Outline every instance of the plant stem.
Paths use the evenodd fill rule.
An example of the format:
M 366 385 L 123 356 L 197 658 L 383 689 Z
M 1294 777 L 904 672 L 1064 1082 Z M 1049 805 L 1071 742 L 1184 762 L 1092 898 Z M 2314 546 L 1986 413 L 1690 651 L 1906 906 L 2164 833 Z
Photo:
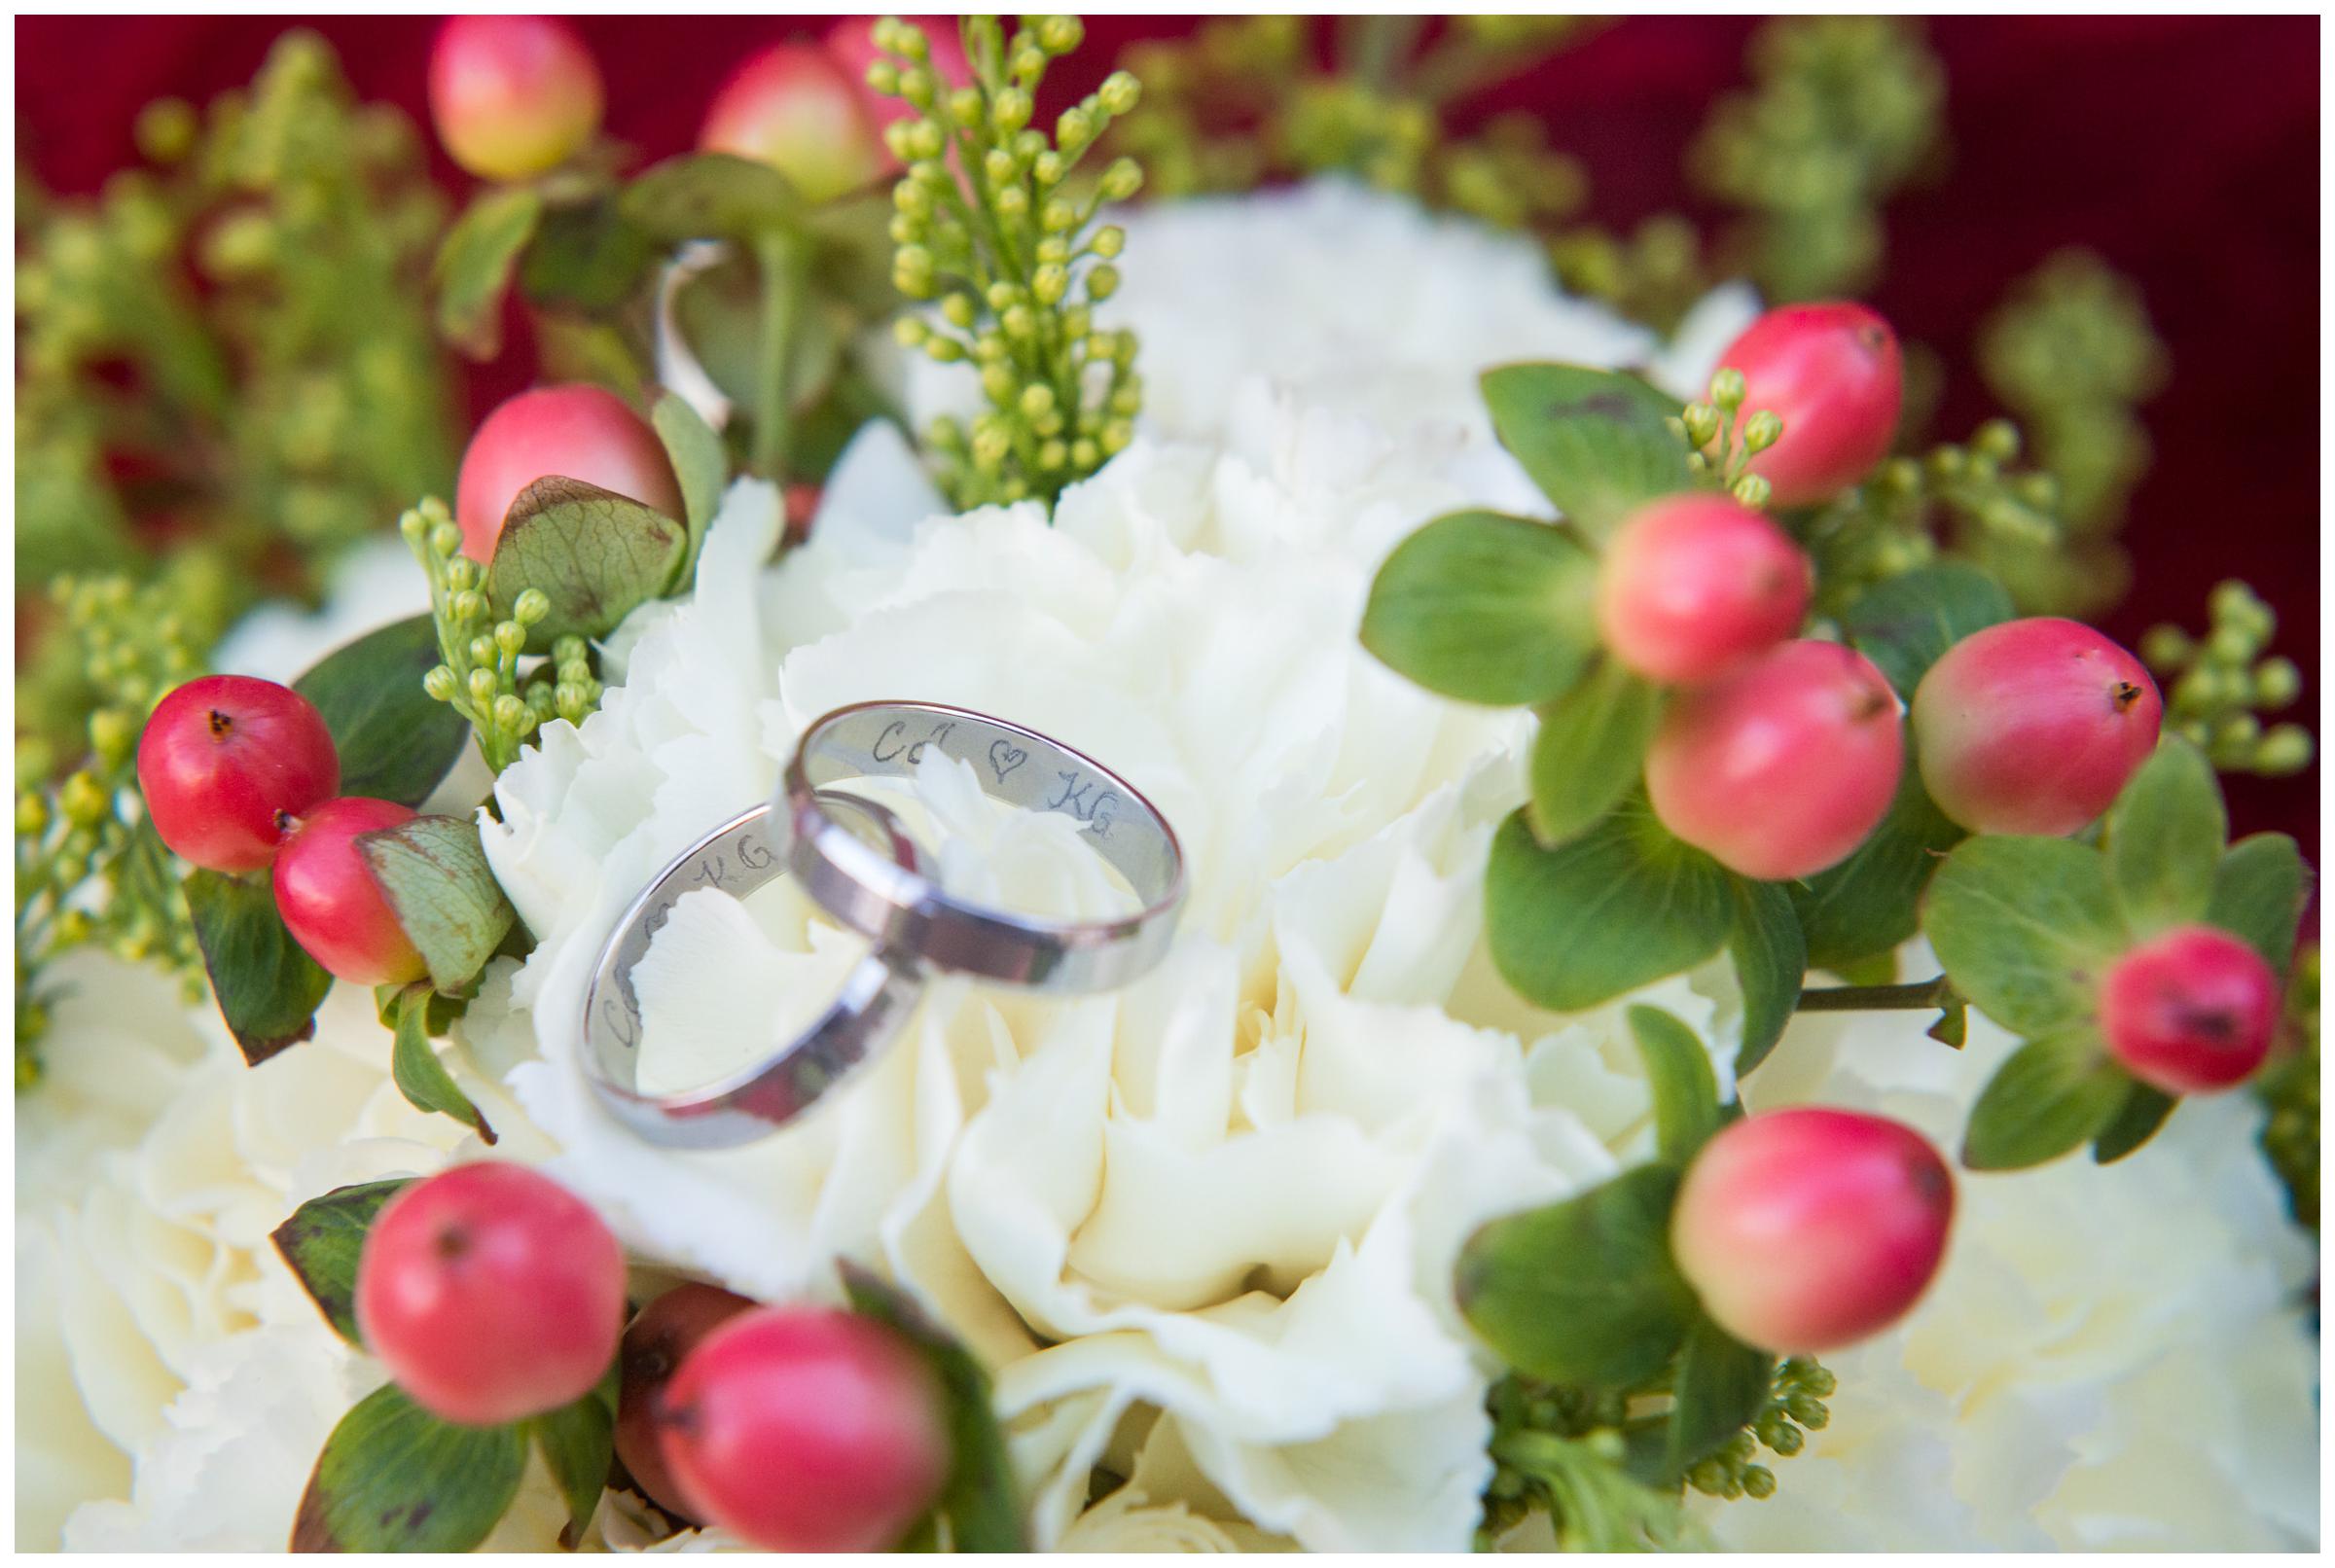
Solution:
M 753 444 L 753 467 L 763 478 L 783 483 L 792 439 L 790 368 L 808 283 L 808 256 L 802 236 L 789 230 L 772 230 L 758 240 L 757 257 L 762 276 L 763 302 L 762 311 L 763 354 Z
M 1944 1008 L 1954 997 L 1947 976 L 1941 975 L 1925 981 L 1885 985 L 1811 988 L 1801 991 L 1795 1010 L 1805 1012 L 1888 1010 L 1923 1010 Z

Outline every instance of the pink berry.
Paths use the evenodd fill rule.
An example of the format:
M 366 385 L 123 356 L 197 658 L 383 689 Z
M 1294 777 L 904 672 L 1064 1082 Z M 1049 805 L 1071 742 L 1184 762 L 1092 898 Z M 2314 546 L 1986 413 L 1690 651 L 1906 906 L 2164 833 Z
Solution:
M 873 1552 L 891 1549 L 934 1501 L 952 1462 L 941 1387 L 926 1364 L 893 1332 L 867 1318 L 829 1309 L 765 1307 L 735 1317 L 710 1334 L 684 1362 L 661 1404 L 663 1453 L 671 1477 L 700 1516 L 767 1550 Z
M 684 513 L 682 497 L 666 452 L 652 427 L 621 400 L 594 385 L 573 384 L 540 388 L 518 395 L 496 408 L 479 427 L 465 452 L 457 483 L 457 517 L 463 533 L 465 554 L 487 564 L 509 510 L 521 492 L 541 478 L 557 476 L 590 483 L 679 518 Z
M 701 151 L 729 154 L 768 163 L 785 175 L 808 201 L 824 202 L 872 182 L 885 170 L 885 156 L 879 125 L 863 96 L 863 89 L 824 49 L 808 43 L 781 43 L 749 57 L 714 98 L 699 139 Z
M 1687 495 L 1656 501 L 1628 519 L 1606 547 L 1599 585 L 1598 616 L 1604 642 L 1625 664 L 1647 678 L 1668 683 L 1706 680 L 1795 631 L 1805 613 L 1812 586 L 1807 556 L 1771 520 L 1734 502 L 1716 495 Z
M 1813 1106 L 1749 1116 L 1724 1128 L 1706 1145 L 1686 1173 L 1671 1219 L 1672 1256 L 1710 1317 L 1732 1336 L 1755 1347 L 1783 1353 L 1838 1348 L 1876 1333 L 1907 1312 L 1931 1281 L 1941 1262 L 1956 1201 L 1951 1174 L 1937 1153 L 1913 1129 L 1886 1118 Z
M 1840 644 L 1811 640 L 1784 641 L 1714 681 L 1674 695 L 1658 727 L 1646 759 L 1646 780 L 1655 814 L 1669 831 L 1742 875 L 1761 880 L 1785 880 L 1814 874 L 1848 856 L 1886 815 L 1899 780 L 1903 758 L 1899 706 L 1885 678 L 1863 656 Z
M 453 17 L 439 31 L 429 64 L 428 98 L 440 139 L 455 163 L 478 178 L 519 181 L 550 171 L 579 150 L 598 126 L 602 110 L 601 79 L 590 52 L 567 21 L 546 17 L 486 15 Z
M 687 1514 L 689 1510 L 665 1466 L 660 1444 L 657 1407 L 663 1391 L 681 1363 L 713 1329 L 756 1304 L 752 1300 L 710 1285 L 688 1283 L 669 1291 L 645 1307 L 625 1332 L 620 1352 L 622 1380 L 614 1438 L 616 1453 L 642 1492 L 668 1513 Z
M 2133 655 L 2090 626 L 2058 618 L 2030 618 L 1991 626 L 1955 643 L 1928 670 L 1915 692 L 1911 715 L 1919 765 L 1925 790 L 1948 817 L 1972 832 L 2062 836 L 2081 829 L 2103 813 L 2158 742 L 2162 711 L 2161 695 L 2146 670 Z
M 177 687 L 159 702 L 142 731 L 135 765 L 146 806 L 158 834 L 169 848 L 197 867 L 239 874 L 266 867 L 275 858 L 288 821 L 334 794 L 340 783 L 340 765 L 328 728 L 318 710 L 297 692 L 275 683 L 249 677 L 226 675 L 199 678 Z
M 1783 421 L 1780 439 L 1750 460 L 1749 472 L 1769 480 L 1775 505 L 1790 507 L 1826 499 L 1861 480 L 1887 451 L 1899 417 L 1903 385 L 1900 350 L 1887 321 L 1852 302 L 1785 305 L 1760 316 L 1721 356 L 1720 366 L 1739 370 L 1745 379 L 1745 411 L 1772 410 Z
M 324 969 L 339 979 L 367 985 L 405 983 L 423 978 L 427 968 L 352 840 L 360 835 L 399 825 L 415 817 L 413 810 L 392 802 L 344 796 L 319 804 L 294 822 L 274 862 L 273 886 L 278 912 L 294 939 Z
M 378 1213 L 361 1252 L 354 1306 L 365 1342 L 415 1403 L 448 1421 L 475 1426 L 506 1423 L 559 1408 L 589 1394 L 610 1367 L 625 1316 L 626 1262 L 614 1236 L 593 1209 L 557 1183 L 523 1166 L 487 1160 L 455 1167 L 401 1192 Z
M 874 41 L 875 16 L 862 15 L 843 17 L 828 29 L 823 46 L 859 91 L 879 131 L 897 121 L 915 117 L 917 111 L 903 98 L 880 93 L 865 82 L 869 66 L 885 57 Z M 971 86 L 972 72 L 963 49 L 957 17 L 908 17 L 903 18 L 924 33 L 928 47 L 927 66 L 946 89 Z M 900 166 L 886 148 L 882 155 L 886 170 Z
M 2259 1067 L 2270 1048 L 2281 1003 L 2274 970 L 2253 947 L 2225 930 L 2194 924 L 2172 931 L 2129 950 L 2109 968 L 2102 986 L 2100 1020 L 2112 1055 L 2137 1079 L 2173 1095 L 2223 1090 L 2244 1081 Z

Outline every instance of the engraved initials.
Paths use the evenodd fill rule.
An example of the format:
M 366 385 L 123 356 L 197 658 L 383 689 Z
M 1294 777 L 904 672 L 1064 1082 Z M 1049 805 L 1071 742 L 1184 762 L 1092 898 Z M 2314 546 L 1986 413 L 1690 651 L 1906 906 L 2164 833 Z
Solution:
M 1106 837 L 1113 821 L 1112 808 L 1121 800 L 1116 791 L 1105 788 L 1096 793 L 1099 780 L 1091 780 L 1081 783 L 1081 773 L 1075 769 L 1057 773 L 1062 784 L 1060 795 L 1044 805 L 1047 810 L 1065 810 L 1076 819 L 1093 827 L 1098 837 Z
M 956 725 L 954 720 L 937 724 L 930 733 L 912 744 L 904 744 L 901 739 L 906 728 L 905 721 L 893 721 L 884 727 L 870 749 L 870 757 L 879 764 L 887 764 L 904 757 L 907 765 L 913 766 L 920 764 L 926 747 L 942 743 Z

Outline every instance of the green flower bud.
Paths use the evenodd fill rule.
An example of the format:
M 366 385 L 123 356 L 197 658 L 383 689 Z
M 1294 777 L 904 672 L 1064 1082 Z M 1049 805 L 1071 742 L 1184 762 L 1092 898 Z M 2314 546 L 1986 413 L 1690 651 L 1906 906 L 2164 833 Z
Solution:
M 1058 439 L 1047 441 L 1039 447 L 1038 466 L 1044 471 L 1055 471 L 1062 469 L 1068 461 L 1069 453 L 1065 443 Z
M 1101 432 L 1100 445 L 1105 455 L 1115 455 L 1126 448 L 1132 442 L 1133 431 L 1131 423 L 1124 419 L 1115 419 L 1105 424 Z
M 1029 200 L 1026 191 L 1017 184 L 1008 184 L 996 192 L 992 199 L 995 210 L 1000 218 L 1011 221 L 1018 221 L 1025 217 L 1028 211 Z
M 1050 16 L 1040 19 L 1036 26 L 1037 41 L 1047 53 L 1057 55 L 1068 54 L 1078 48 L 1084 36 L 1083 24 L 1078 18 L 1069 16 Z
M 468 695 L 473 705 L 481 713 L 490 712 L 493 699 L 496 695 L 496 682 L 494 674 L 491 670 L 480 668 L 471 670 L 466 684 Z
M 399 529 L 402 537 L 410 547 L 417 551 L 424 548 L 427 524 L 417 510 L 408 509 L 399 517 Z
M 1005 405 L 1014 397 L 1016 380 L 1010 370 L 1002 364 L 992 363 L 983 368 L 980 378 L 985 395 L 994 404 Z
M 1019 130 L 1029 123 L 1034 105 L 1030 94 L 1017 88 L 1005 88 L 994 96 L 990 104 L 990 122 L 996 129 L 1009 133 Z
M 920 317 L 913 315 L 903 315 L 894 319 L 892 331 L 895 340 L 901 347 L 913 349 L 922 345 L 929 335 L 929 325 Z
M 1104 226 L 1096 231 L 1090 242 L 1090 248 L 1096 257 L 1108 260 L 1117 258 L 1123 251 L 1125 243 L 1125 231 L 1117 226 Z
M 1011 153 L 1001 148 L 991 148 L 983 157 L 983 168 L 986 176 L 992 185 L 1002 186 L 1014 179 L 1018 171 L 1018 166 Z
M 441 560 L 449 561 L 456 558 L 462 543 L 462 536 L 458 526 L 449 521 L 438 521 L 432 528 L 429 543 L 432 553 Z
M 1115 71 L 1104 80 L 1097 91 L 1096 96 L 1104 110 L 1115 117 L 1127 115 L 1134 109 L 1140 97 L 1140 87 L 1136 79 L 1127 71 Z
M 65 779 L 58 793 L 58 806 L 67 821 L 82 827 L 91 827 L 111 815 L 111 801 L 109 795 L 94 775 L 85 769 L 74 773 Z
M 943 336 L 933 335 L 923 339 L 922 346 L 928 358 L 937 363 L 947 364 L 960 362 L 964 357 L 964 350 L 956 340 Z
M 951 122 L 958 127 L 969 129 L 981 124 L 985 101 L 977 89 L 963 88 L 951 92 L 946 99 L 946 111 Z
M 1680 417 L 1691 445 L 1697 448 L 1707 446 L 1716 439 L 1721 422 L 1718 410 L 1708 404 L 1693 403 L 1685 406 Z
M 46 802 L 37 793 L 27 792 L 18 797 L 16 813 L 16 833 L 20 837 L 37 837 L 45 831 L 50 819 Z
M 466 556 L 457 555 L 447 563 L 446 575 L 449 588 L 456 592 L 476 588 L 481 585 L 483 570 L 476 561 Z
M 947 148 L 946 136 L 941 126 L 930 121 L 919 120 L 913 122 L 901 122 L 909 127 L 905 140 L 908 151 L 906 157 L 911 160 L 928 160 L 939 159 Z
M 932 106 L 938 84 L 933 74 L 928 68 L 918 65 L 897 74 L 897 95 L 920 109 Z
M 1073 107 L 1058 118 L 1054 139 L 1064 154 L 1073 154 L 1085 148 L 1093 139 L 1095 132 L 1092 117 L 1081 108 Z
M 961 330 L 969 329 L 973 326 L 978 308 L 972 297 L 964 292 L 955 292 L 947 296 L 942 302 L 941 310 L 945 320 Z
M 493 633 L 494 646 L 507 658 L 515 658 L 523 650 L 526 639 L 526 629 L 516 621 L 506 621 L 497 624 Z
M 870 64 L 865 74 L 865 81 L 872 89 L 884 96 L 900 96 L 902 89 L 902 77 L 897 65 L 890 61 L 880 59 Z
M 557 711 L 554 687 L 537 680 L 524 688 L 522 695 L 539 721 L 556 716 Z
M 1099 265 L 1093 268 L 1087 275 L 1087 292 L 1095 301 L 1108 300 L 1118 289 L 1121 279 L 1118 269 L 1108 265 Z
M 1015 304 L 1001 314 L 1000 325 L 1009 339 L 1025 340 L 1034 337 L 1037 330 L 1037 317 L 1026 305 Z M 1041 302 L 1051 303 L 1050 300 Z
M 1709 401 L 1725 413 L 1732 413 L 1740 408 L 1745 394 L 1744 378 L 1740 371 L 1732 367 L 1725 367 L 1715 373 L 1709 384 Z
M 1069 452 L 1071 465 L 1081 472 L 1090 472 L 1099 465 L 1101 451 L 1094 440 L 1082 437 L 1071 444 Z
M 2276 710 L 2291 704 L 2300 695 L 2302 682 L 2299 669 L 2291 659 L 2280 657 L 2268 659 L 2257 665 L 2253 673 L 2255 699 L 2260 706 Z
M 1100 183 L 1100 192 L 1105 200 L 1124 201 L 1132 197 L 1141 189 L 1142 175 L 1139 166 L 1131 159 L 1123 158 L 1114 160 L 1104 174 Z
M 977 467 L 986 471 L 993 471 L 1001 466 L 1011 449 L 1010 438 L 1002 431 L 991 427 L 977 431 L 972 443 L 972 456 Z
M 1980 426 L 1971 439 L 1970 447 L 1975 454 L 2001 466 L 2015 461 L 2020 452 L 2021 441 L 2018 429 L 2007 420 L 1997 418 L 1989 420 Z
M 1033 176 L 1042 187 L 1051 187 L 1060 183 L 1068 170 L 1065 161 L 1058 152 L 1048 150 L 1037 155 L 1033 160 L 1032 167 Z
M 532 715 L 525 701 L 514 694 L 506 693 L 495 697 L 492 708 L 492 722 L 497 729 L 512 734 L 522 734 L 531 727 Z
M 1753 1465 L 1745 1467 L 1742 1473 L 1741 1479 L 1744 1493 L 1754 1499 L 1765 1499 L 1773 1496 L 1777 1488 L 1777 1480 L 1773 1472 L 1764 1466 Z
M 540 623 L 550 615 L 552 606 L 548 596 L 540 589 L 528 588 L 521 591 L 513 604 L 513 616 L 521 626 L 531 626 Z
M 1773 445 L 1782 433 L 1783 425 L 1780 417 L 1772 411 L 1763 410 L 1751 415 L 1742 428 L 1742 442 L 1745 451 L 1755 454 Z
M 1042 383 L 1034 383 L 1023 390 L 1018 401 L 1020 409 L 1024 415 L 1033 419 L 1041 417 L 1053 411 L 1056 405 L 1055 393 L 1051 387 Z
M 1039 267 L 1032 275 L 1031 288 L 1033 296 L 1041 305 L 1051 306 L 1060 303 L 1068 290 L 1069 278 L 1066 267 L 1059 266 Z
M 89 721 L 89 733 L 92 747 L 101 762 L 109 767 L 118 766 L 129 756 L 138 739 L 139 726 L 129 714 L 114 708 L 101 708 L 92 713 Z
M 1040 240 L 1035 250 L 1035 258 L 1040 265 L 1065 265 L 1071 260 L 1071 252 L 1068 240 L 1060 234 L 1055 232 Z
M 1744 475 L 1736 481 L 1732 488 L 1733 497 L 1743 506 L 1755 510 L 1763 509 L 1769 501 L 1772 491 L 1770 481 L 1763 477 L 1755 475 Z
M 2279 724 L 2265 732 L 2255 748 L 2252 760 L 2253 771 L 2274 776 L 2296 772 L 2309 766 L 2314 751 L 2312 738 L 2307 731 L 2295 724 Z
M 556 664 L 563 666 L 572 664 L 589 662 L 589 646 L 585 638 L 578 634 L 570 633 L 557 638 L 553 645 L 552 656 Z
M 449 613 L 457 624 L 466 624 L 483 619 L 488 609 L 485 595 L 474 588 L 466 588 L 455 593 L 449 601 Z
M 992 311 L 1003 312 L 1019 301 L 1019 290 L 1009 283 L 999 281 L 989 285 L 986 293 L 987 302 Z
M 491 665 L 496 661 L 497 652 L 495 641 L 489 635 L 478 635 L 471 639 L 468 647 L 471 662 L 475 665 Z
M 443 702 L 451 702 L 458 692 L 457 679 L 453 670 L 449 665 L 439 664 L 430 669 L 423 678 L 423 691 L 434 699 Z
M 2150 628 L 2141 638 L 2138 651 L 2143 660 L 2153 669 L 2163 672 L 2177 669 L 2191 660 L 2195 653 L 2195 644 L 2185 631 L 2172 624 L 2163 624 Z
M 2222 624 L 2216 626 L 2207 639 L 2207 657 L 2224 664 L 2241 665 L 2252 659 L 2260 646 L 2257 640 L 2240 625 Z

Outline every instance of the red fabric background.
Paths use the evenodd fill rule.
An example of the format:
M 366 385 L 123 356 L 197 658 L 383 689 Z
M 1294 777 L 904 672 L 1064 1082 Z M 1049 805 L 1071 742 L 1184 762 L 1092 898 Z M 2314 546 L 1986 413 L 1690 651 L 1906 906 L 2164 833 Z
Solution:
M 2086 243 L 2139 282 L 2174 363 L 2173 381 L 2144 411 L 2159 452 L 2127 527 L 2138 582 L 2108 628 L 2129 641 L 2158 619 L 2200 624 L 2207 587 L 2225 574 L 2248 578 L 2281 613 L 2280 647 L 2307 671 L 2306 708 L 2318 706 L 2318 39 L 2312 18 L 1943 18 L 1929 26 L 1949 72 L 1952 164 L 1943 181 L 1904 196 L 1889 209 L 1889 267 L 1872 301 L 1906 334 L 1948 354 L 1951 391 L 1941 429 L 1962 432 L 1989 410 L 1969 359 L 1973 328 L 2009 283 L 2062 243 Z M 1740 82 L 1750 18 L 1629 19 L 1484 99 L 1484 107 L 1532 107 L 1592 170 L 1599 216 L 1623 223 L 1680 200 L 1680 155 L 1714 93 Z M 87 191 L 133 157 L 128 129 L 138 106 L 167 92 L 198 99 L 247 79 L 288 18 L 23 18 L 17 20 L 19 154 L 52 188 Z M 607 72 L 608 128 L 654 158 L 687 148 L 710 92 L 748 48 L 816 24 L 808 18 L 596 16 L 577 23 Z M 431 18 L 316 18 L 360 93 L 421 112 Z M 2295 780 L 2229 782 L 2237 827 L 2291 830 L 2317 859 L 2317 769 Z M 1090 47 L 1057 73 L 1063 92 L 1087 90 L 1125 40 L 1185 29 L 1189 18 L 1108 17 L 1090 21 Z M 529 367 L 510 356 L 477 375 L 471 393 L 480 408 L 523 382 Z

